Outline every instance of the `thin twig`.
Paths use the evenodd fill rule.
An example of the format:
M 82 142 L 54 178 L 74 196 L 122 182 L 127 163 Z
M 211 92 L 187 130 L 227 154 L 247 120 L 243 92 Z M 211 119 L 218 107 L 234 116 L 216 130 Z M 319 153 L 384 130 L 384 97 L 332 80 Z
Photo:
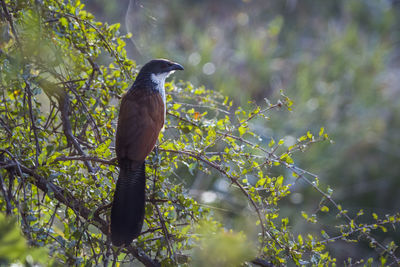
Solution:
M 271 105 L 269 107 L 262 110 L 258 112 L 255 112 L 249 117 L 245 120 L 239 123 L 236 128 L 237 128 L 248 122 L 254 118 L 258 115 L 268 111 L 275 108 L 283 106 L 282 105 L 282 103 L 278 102 L 277 104 Z
M 166 227 L 165 221 L 161 213 L 157 204 L 153 205 L 155 206 L 160 222 L 163 233 L 166 241 L 169 254 L 171 255 L 174 260 L 175 262 L 176 260 L 175 255 L 172 249 L 172 247 L 170 243 L 169 235 L 168 231 Z
M 11 204 L 11 201 L 8 194 L 7 194 L 3 178 L 0 172 L 0 190 L 2 193 L 6 202 L 6 214 L 9 215 L 11 214 L 13 208 Z
M 194 153 L 196 152 L 178 150 L 166 149 L 159 148 L 163 151 L 174 153 L 186 155 L 201 161 L 212 167 L 224 175 L 231 180 L 231 182 L 237 186 L 247 198 L 251 204 L 254 208 L 260 221 L 260 224 L 262 232 L 262 239 L 265 240 L 265 234 L 267 233 L 269 237 L 275 241 L 279 247 L 283 248 L 282 247 L 278 240 L 276 240 L 270 232 L 265 229 L 262 216 L 260 211 L 258 207 L 247 191 L 238 181 L 238 180 L 230 175 L 217 164 L 210 161 L 206 159 L 201 155 Z
M 8 126 L 0 116 L 0 123 L 6 131 L 9 136 L 12 136 L 12 133 Z
M 156 209 L 160 222 L 163 233 L 164 234 L 167 245 L 168 251 L 173 260 L 176 261 L 176 258 L 174 252 L 170 243 L 169 233 L 165 223 L 165 221 L 163 217 L 157 204 L 155 203 L 154 205 Z M 155 182 L 157 178 L 157 173 L 158 165 L 157 163 L 154 169 L 154 179 L 153 190 L 155 190 Z M 156 150 L 156 157 L 158 157 L 158 149 L 159 149 L 157 145 Z
M 89 111 L 85 103 L 74 88 L 70 87 L 69 88 L 74 94 L 76 98 L 81 104 L 82 107 L 85 114 L 87 114 L 88 117 L 90 122 L 92 123 L 96 138 L 99 143 L 101 143 L 103 142 L 101 138 L 101 137 L 97 124 L 94 119 L 92 115 Z
M 38 159 L 41 152 L 41 149 L 39 143 L 37 129 L 35 122 L 35 118 L 33 113 L 32 100 L 32 93 L 30 85 L 28 81 L 26 79 L 25 81 L 25 86 L 26 84 L 25 90 L 27 93 L 28 99 L 29 115 L 31 122 L 31 127 L 33 131 L 34 135 L 35 142 L 36 148 L 35 155 L 36 167 L 39 167 L 39 161 Z
M 339 206 L 330 195 L 329 195 L 323 191 L 306 177 L 305 178 L 304 174 L 307 174 L 315 178 L 318 178 L 318 176 L 312 173 L 297 167 L 297 166 L 289 164 L 282 160 L 278 159 L 276 155 L 272 155 L 275 157 L 274 161 L 284 165 L 285 167 L 289 169 L 293 172 L 301 179 L 307 183 L 324 197 L 329 200 L 330 203 L 335 206 L 335 207 L 343 216 L 346 220 L 350 223 L 354 222 L 346 212 L 343 212 L 343 209 L 339 208 Z M 396 263 L 400 264 L 400 260 L 392 251 L 388 251 L 379 241 L 374 240 L 374 242 L 378 247 L 384 251 L 388 252 L 390 256 L 394 259 Z M 362 231 L 363 227 L 359 227 L 356 223 L 353 223 L 356 230 L 361 231 Z
M 23 165 L 19 164 L 22 172 L 27 174 L 34 178 L 33 180 L 27 180 L 34 184 L 44 192 L 48 193 L 50 189 L 54 194 L 54 198 L 58 200 L 59 202 L 72 209 L 77 215 L 82 217 L 89 223 L 95 226 L 104 234 L 108 236 L 109 234 L 109 228 L 108 223 L 104 220 L 97 216 L 91 216 L 92 211 L 86 208 L 84 202 L 75 198 L 70 192 L 50 182 L 46 179 L 38 174 L 33 170 Z M 146 266 L 159 266 L 159 264 L 151 259 L 151 258 L 142 251 L 137 248 L 130 246 L 128 249 L 130 253 L 134 256 Z
M 85 153 L 77 141 L 72 132 L 71 126 L 68 113 L 69 111 L 69 98 L 66 92 L 62 91 L 60 91 L 58 95 L 59 97 L 59 110 L 61 111 L 61 115 L 63 127 L 63 130 L 68 142 L 73 145 L 80 155 L 85 156 L 87 155 Z M 84 161 L 84 163 L 87 167 L 93 179 L 96 180 L 94 169 L 89 161 Z
M 15 29 L 14 23 L 12 17 L 12 16 L 9 12 L 7 7 L 4 1 L 5 0 L 0 0 L 1 2 L 2 8 L 5 14 L 5 16 L 10 26 L 12 32 L 15 38 L 18 45 L 19 47 L 20 45 L 20 41 L 17 33 Z
M 112 158 L 111 160 L 101 159 L 96 157 L 90 156 L 80 155 L 82 156 L 61 156 L 56 158 L 53 162 L 64 161 L 90 161 L 97 162 L 108 165 L 113 165 L 117 166 L 116 159 L 117 158 Z

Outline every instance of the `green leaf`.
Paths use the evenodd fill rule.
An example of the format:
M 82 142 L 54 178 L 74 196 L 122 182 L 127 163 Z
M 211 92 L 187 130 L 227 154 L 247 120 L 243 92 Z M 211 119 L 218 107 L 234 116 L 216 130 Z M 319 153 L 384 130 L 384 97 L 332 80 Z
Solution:
M 242 126 L 240 126 L 239 128 L 238 126 L 238 130 L 241 137 L 242 136 L 246 133 L 247 130 L 248 129 Z
M 274 146 L 275 142 L 275 140 L 271 138 L 271 139 L 268 145 L 270 147 Z
M 61 17 L 59 20 L 60 24 L 65 28 L 68 28 L 69 23 L 67 19 L 65 17 Z
M 275 185 L 278 189 L 279 188 L 282 186 L 283 182 L 283 176 L 279 176 L 278 178 L 277 176 L 277 179 L 275 183 Z
M 319 209 L 323 212 L 329 212 L 329 208 L 327 206 L 323 206 Z
M 177 110 L 183 105 L 176 103 L 174 103 L 172 108 L 175 110 Z
M 319 133 L 320 138 L 322 135 L 323 137 L 324 131 L 324 127 L 321 127 Z

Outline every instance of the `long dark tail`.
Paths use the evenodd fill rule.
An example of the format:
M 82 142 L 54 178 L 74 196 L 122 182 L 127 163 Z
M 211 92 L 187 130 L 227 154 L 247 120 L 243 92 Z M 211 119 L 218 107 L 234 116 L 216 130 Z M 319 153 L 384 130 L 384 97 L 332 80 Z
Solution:
M 137 168 L 132 169 L 130 162 L 122 162 L 120 165 L 120 171 L 114 196 L 111 213 L 111 238 L 113 245 L 120 246 L 124 244 L 128 246 L 134 238 L 138 237 L 141 231 L 144 219 L 145 211 L 145 163 L 141 164 Z

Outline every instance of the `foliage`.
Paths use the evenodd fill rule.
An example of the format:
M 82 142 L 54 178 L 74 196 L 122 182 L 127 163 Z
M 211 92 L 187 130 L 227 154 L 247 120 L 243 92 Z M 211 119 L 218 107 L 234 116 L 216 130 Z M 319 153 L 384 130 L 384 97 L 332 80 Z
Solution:
M 317 132 L 323 124 L 336 144 L 325 143 L 311 148 L 308 152 L 294 157 L 297 164 L 320 175 L 320 179 L 335 188 L 335 197 L 355 215 L 360 208 L 369 214 L 375 211 L 381 216 L 398 211 L 400 201 L 398 153 L 400 125 L 399 55 L 400 1 L 373 0 L 299 1 L 264 1 L 260 0 L 244 1 L 211 1 L 170 0 L 167 5 L 155 0 L 141 1 L 143 6 L 120 11 L 120 16 L 126 15 L 126 26 L 134 35 L 135 46 L 143 47 L 142 53 L 160 56 L 170 54 L 185 65 L 185 71 L 179 74 L 183 79 L 221 90 L 243 107 L 249 99 L 254 99 L 261 105 L 265 97 L 276 99 L 282 87 L 295 104 L 292 112 L 270 117 L 268 121 L 256 121 L 252 129 L 263 138 L 283 138 L 289 147 L 305 129 Z M 281 204 L 282 211 L 288 215 L 297 232 L 306 227 L 295 211 L 299 208 L 312 212 L 319 197 L 312 189 L 300 182 L 291 190 L 297 192 Z M 350 256 L 369 254 L 368 243 L 362 241 L 360 246 L 338 245 L 329 246 L 332 252 L 341 262 Z M 190 186 L 213 191 L 219 184 L 218 179 L 203 183 L 204 177 L 198 175 Z M 204 72 L 206 64 L 214 64 L 214 73 Z M 331 223 L 329 219 L 324 217 L 323 225 Z M 394 239 L 400 240 L 400 233 L 395 233 Z M 142 25 L 152 25 L 142 32 Z M 240 205 L 231 204 L 235 210 Z M 99 0 L 92 0 L 93 6 Z M 100 13 L 98 4 L 95 11 Z
M 32 265 L 36 263 L 49 263 L 51 259 L 48 259 L 46 249 L 42 248 L 29 248 L 26 243 L 26 241 L 20 232 L 20 228 L 18 227 L 14 218 L 6 217 L 4 214 L 0 213 L 0 265 L 4 266 L 9 265 L 17 261 L 22 262 L 28 265 Z
M 116 262 L 130 262 L 138 260 L 147 266 L 168 265 L 195 265 L 202 266 L 206 263 L 222 266 L 240 265 L 244 263 L 264 266 L 294 264 L 326 265 L 335 263 L 336 259 L 329 254 L 327 244 L 341 240 L 357 243 L 359 239 L 367 239 L 383 263 L 399 263 L 397 245 L 390 237 L 390 233 L 400 221 L 400 214 L 379 217 L 373 213 L 374 223 L 364 222 L 362 210 L 353 216 L 332 198 L 332 189 L 320 184 L 317 176 L 298 167 L 294 161 L 294 155 L 305 151 L 312 143 L 330 141 L 323 127 L 314 133 L 307 131 L 289 146 L 282 140 L 258 136 L 252 127 L 267 120 L 274 112 L 292 108 L 292 101 L 282 93 L 276 102 L 262 104 L 251 103 L 249 109 L 233 108 L 232 100 L 218 93 L 183 82 L 167 84 L 167 121 L 156 151 L 148 158 L 147 173 L 147 200 L 145 226 L 142 234 L 131 246 L 124 248 L 112 247 L 109 238 L 109 223 L 110 203 L 117 173 L 113 146 L 118 99 L 132 81 L 132 72 L 136 73 L 135 63 L 126 56 L 124 36 L 118 34 L 119 25 L 96 22 L 80 1 L 41 0 L 10 1 L 0 0 L 2 16 L 1 25 L 9 37 L 1 42 L 0 73 L 1 77 L 0 150 L 0 207 L 3 212 L 17 215 L 22 230 L 32 247 L 45 246 L 57 263 L 71 265 L 110 265 Z M 248 229 L 228 230 L 230 220 L 215 208 L 198 202 L 185 187 L 186 179 L 199 174 L 214 180 L 225 181 L 224 193 L 233 202 L 242 203 L 244 217 L 249 218 Z M 304 182 L 321 196 L 321 201 L 313 213 L 302 212 L 305 223 L 316 224 L 321 217 L 330 216 L 333 220 L 332 224 L 320 233 L 302 231 L 296 234 L 292 229 L 290 219 L 281 212 L 280 205 L 290 194 L 295 183 Z M 387 239 L 374 237 L 377 231 L 386 233 Z M 353 259 L 361 263 L 367 259 Z M 216 220 L 222 216 L 221 223 Z

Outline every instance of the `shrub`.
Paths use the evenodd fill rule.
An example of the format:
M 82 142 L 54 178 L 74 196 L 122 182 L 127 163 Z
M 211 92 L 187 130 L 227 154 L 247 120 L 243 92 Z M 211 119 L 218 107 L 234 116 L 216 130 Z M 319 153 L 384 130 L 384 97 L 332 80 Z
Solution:
M 288 147 L 283 140 L 259 137 L 252 128 L 260 122 L 267 120 L 279 110 L 291 109 L 292 101 L 282 93 L 280 99 L 262 106 L 254 103 L 249 110 L 239 107 L 234 109 L 231 99 L 202 87 L 195 87 L 186 82 L 167 83 L 167 121 L 156 150 L 148 159 L 147 203 L 145 225 L 142 235 L 129 247 L 119 248 L 112 246 L 109 239 L 109 223 L 110 203 L 117 173 L 113 146 L 119 97 L 131 83 L 137 70 L 135 63 L 126 56 L 124 37 L 119 35 L 119 24 L 110 25 L 97 22 L 79 1 L 10 1 L 0 0 L 2 16 L 1 25 L 7 37 L 1 43 L 0 69 L 2 94 L 0 140 L 0 207 L 3 213 L 16 215 L 30 247 L 47 247 L 56 263 L 72 265 L 110 265 L 116 262 L 131 262 L 137 260 L 148 266 L 165 265 L 206 265 L 231 266 L 245 263 L 264 266 L 294 264 L 326 265 L 335 263 L 335 258 L 330 255 L 327 244 L 341 240 L 357 243 L 359 239 L 367 239 L 382 263 L 398 263 L 396 242 L 375 239 L 375 231 L 389 233 L 400 220 L 400 214 L 381 217 L 372 213 L 374 221 L 366 223 L 362 219 L 362 210 L 353 216 L 332 198 L 332 189 L 320 184 L 318 176 L 298 167 L 293 160 L 294 153 L 304 152 L 309 146 L 317 142 L 330 142 L 324 128 L 315 133 L 308 131 Z M 304 231 L 297 233 L 291 228 L 289 219 L 281 211 L 279 203 L 290 195 L 294 183 L 303 182 L 320 194 L 322 199 L 313 213 L 300 212 L 307 223 L 316 224 L 321 216 L 332 216 L 331 226 L 321 226 L 322 232 Z M 215 206 L 199 203 L 187 189 L 184 184 L 196 174 L 220 182 L 219 191 L 201 192 L 206 202 L 213 202 Z M 237 212 L 245 223 L 232 229 L 235 222 L 229 212 Z M 228 202 L 238 203 L 239 211 L 230 210 Z M 366 262 L 365 259 L 349 259 L 348 264 Z

